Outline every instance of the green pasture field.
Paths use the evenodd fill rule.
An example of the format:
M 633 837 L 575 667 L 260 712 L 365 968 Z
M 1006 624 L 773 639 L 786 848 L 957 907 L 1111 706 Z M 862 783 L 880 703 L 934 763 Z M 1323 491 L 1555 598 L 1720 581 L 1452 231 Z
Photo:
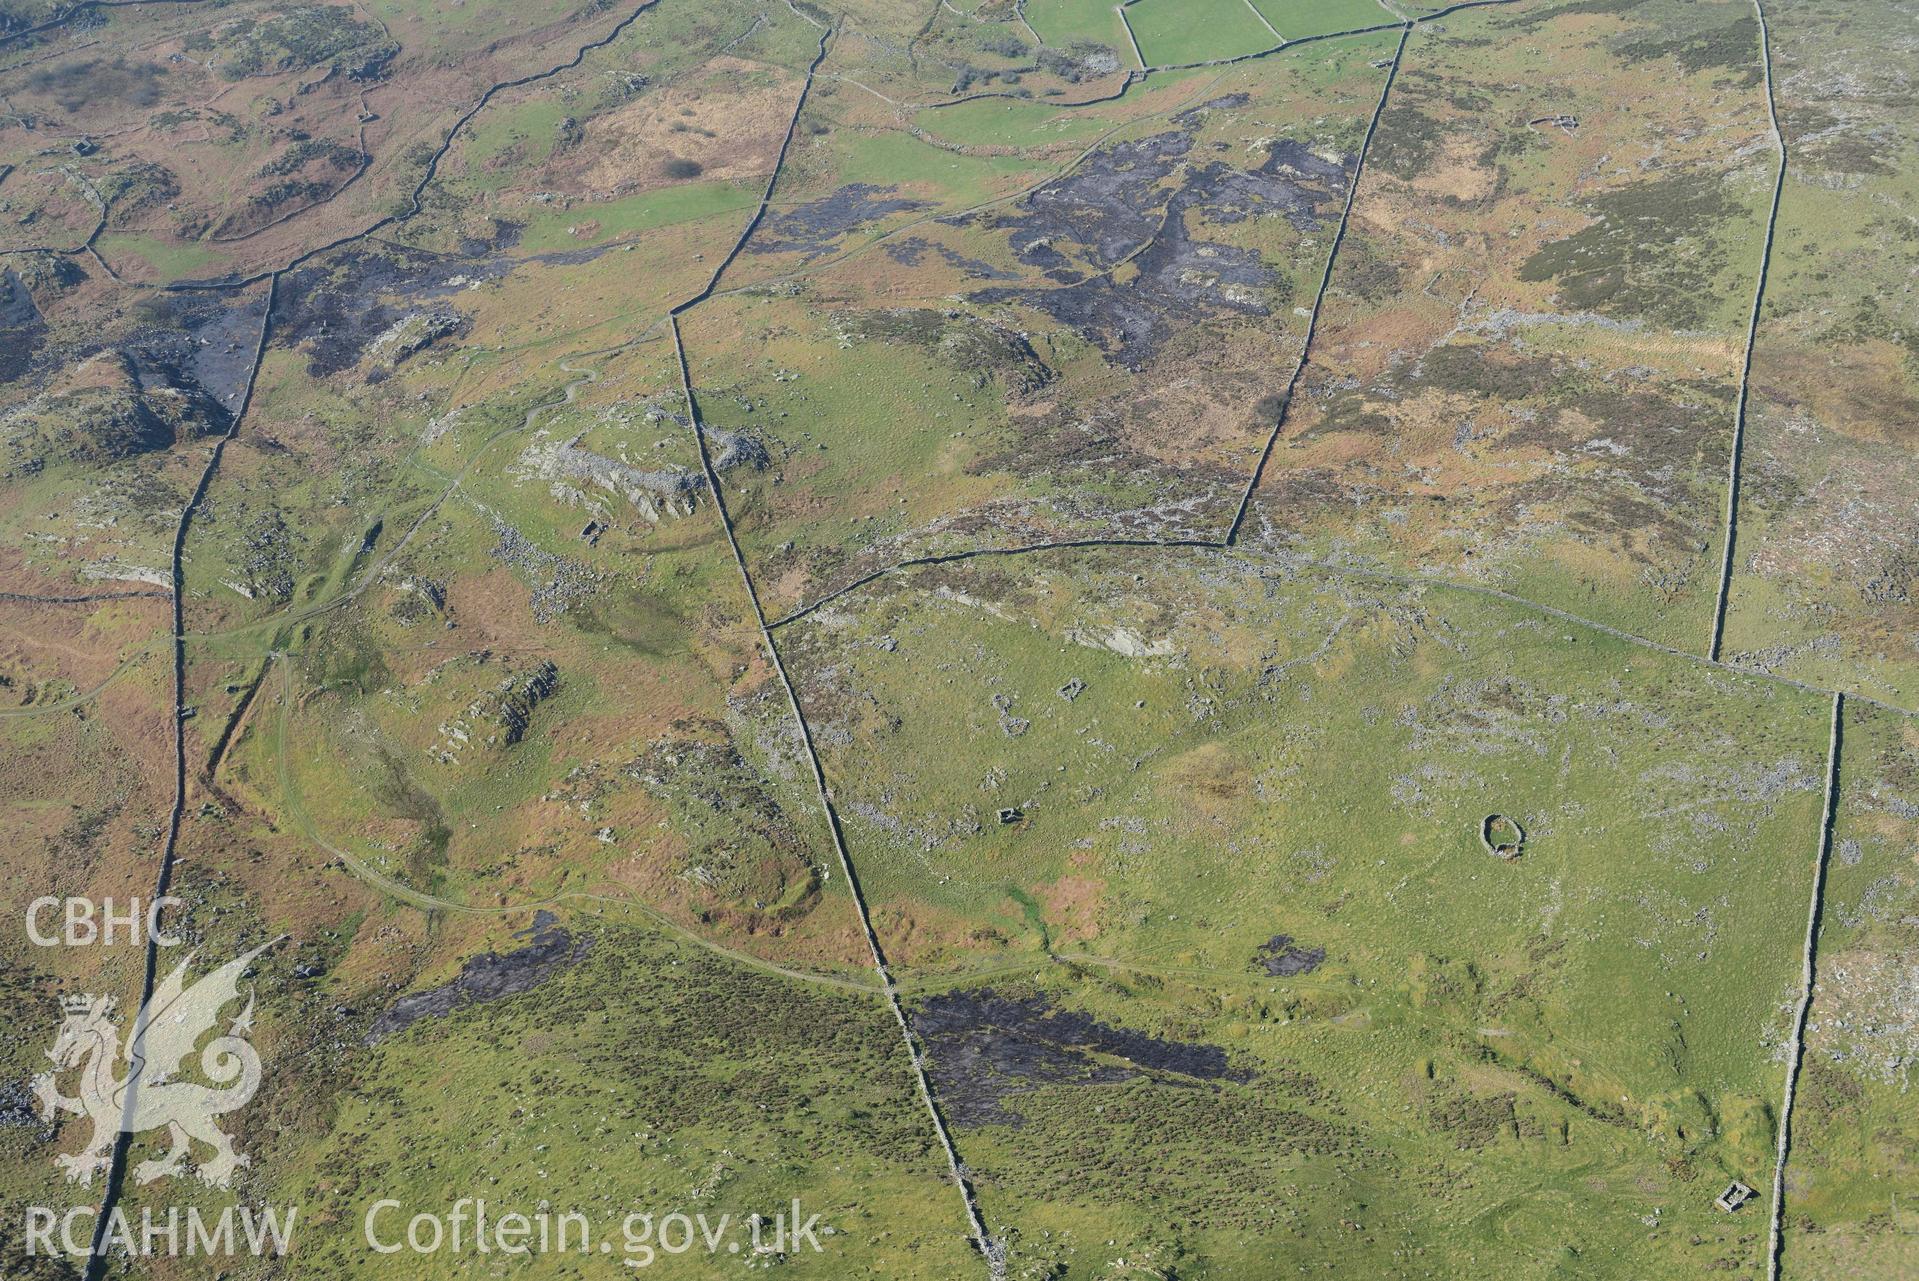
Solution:
M 1255 52 L 1278 43 L 1245 0 L 1139 0 L 1126 9 L 1126 15 L 1149 66 L 1187 64 Z
M 1251 1274 L 1255 1257 L 1307 1263 L 1362 1249 L 1425 1268 L 1465 1267 L 1491 1249 L 1526 1276 L 1601 1257 L 1704 1274 L 1714 1257 L 1751 1268 L 1751 1237 L 1709 1204 L 1727 1178 L 1765 1179 L 1782 1070 L 1775 1056 L 1794 989 L 1824 786 L 1825 701 L 1785 686 L 1732 676 L 1473 594 L 1344 581 L 1211 554 L 1109 552 L 922 570 L 828 607 L 787 633 L 879 934 L 924 1012 L 956 992 L 1031 995 L 1153 1037 L 1219 1046 L 1240 1071 L 1193 1094 L 1165 1071 L 1110 1085 L 1028 1081 L 1004 1105 L 1030 1123 L 960 1131 L 992 1204 L 1038 1258 L 1095 1246 L 1116 1231 L 1093 1207 L 1130 1206 L 1128 1245 L 1228 1276 Z M 1235 1108 L 1285 1121 L 1290 1155 L 1253 1142 L 1195 1163 L 1145 1134 L 1236 1134 Z M 1526 835 L 1517 860 L 1495 859 L 1479 839 L 1489 813 L 1515 818 Z M 1311 950 L 1306 973 L 1269 976 L 1263 960 L 1285 946 Z M 1192 1217 L 1190 1231 L 1154 1230 L 1168 1202 Z M 1364 1226 L 1331 1238 L 1341 1215 Z

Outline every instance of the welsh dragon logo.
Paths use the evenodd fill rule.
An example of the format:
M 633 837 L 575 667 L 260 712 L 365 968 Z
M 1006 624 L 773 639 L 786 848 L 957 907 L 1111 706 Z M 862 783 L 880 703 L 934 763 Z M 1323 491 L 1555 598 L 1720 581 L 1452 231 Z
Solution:
M 272 944 L 268 942 L 186 986 L 187 956 L 157 987 L 135 1019 L 123 1052 L 112 996 L 70 996 L 61 1001 L 64 1015 L 55 1043 L 47 1053 L 54 1069 L 35 1078 L 32 1086 L 46 1121 L 61 1112 L 89 1117 L 95 1129 L 84 1151 L 54 1158 L 70 1181 L 86 1184 L 110 1166 L 116 1136 L 167 1128 L 172 1148 L 163 1158 L 142 1161 L 132 1171 L 140 1184 L 184 1172 L 195 1141 L 213 1150 L 207 1159 L 194 1162 L 194 1171 L 206 1184 L 224 1188 L 247 1159 L 215 1123 L 215 1118 L 244 1106 L 259 1089 L 262 1061 L 246 1038 L 252 1027 L 253 996 L 227 1029 L 199 1051 L 199 1068 L 212 1086 L 177 1079 L 204 1034 L 214 1030 L 221 1010 L 239 997 L 239 982 L 251 961 Z M 57 1078 L 75 1068 L 80 1072 L 77 1098 L 61 1094 Z

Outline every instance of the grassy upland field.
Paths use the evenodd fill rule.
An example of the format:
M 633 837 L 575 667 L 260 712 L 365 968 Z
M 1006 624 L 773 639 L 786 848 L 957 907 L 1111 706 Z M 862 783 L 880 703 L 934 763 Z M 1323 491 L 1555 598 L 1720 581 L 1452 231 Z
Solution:
M 1243 0 L 1196 0 L 1187 4 L 1176 0 L 1138 0 L 1126 10 L 1126 18 L 1149 66 L 1185 64 L 1238 56 L 1269 48 L 1278 42 L 1257 13 Z
M 891 590 L 814 615 L 790 641 L 881 939 L 904 977 L 985 1196 L 1036 1263 L 1070 1260 L 1120 1232 L 1125 1254 L 1236 1273 L 1261 1258 L 1309 1267 L 1359 1257 L 1385 1275 L 1455 1275 L 1495 1252 L 1505 1275 L 1553 1275 L 1585 1258 L 1615 1257 L 1648 1274 L 1754 1268 L 1753 1242 L 1710 1204 L 1729 1176 L 1755 1181 L 1769 1169 L 1783 1014 L 1798 977 L 1797 948 L 1777 946 L 1804 920 L 1824 781 L 1825 703 L 1446 591 L 1329 582 L 1214 553 L 1142 557 L 1038 558 L 1018 577 L 993 564 L 919 571 Z M 1525 833 L 1518 859 L 1494 858 L 1480 834 L 1490 814 L 1510 816 Z M 996 1033 L 1035 1040 L 1041 1061 L 996 1060 Z M 1169 1201 L 1191 1228 L 1174 1242 L 1152 1224 Z M 1167 1140 L 1182 1133 L 1209 1146 L 1204 1162 Z
M 1286 41 L 1324 35 L 1334 32 L 1359 29 L 1394 22 L 1398 14 L 1418 12 L 1419 6 L 1401 5 L 1390 8 L 1374 0 L 1241 0 L 1250 3 Z

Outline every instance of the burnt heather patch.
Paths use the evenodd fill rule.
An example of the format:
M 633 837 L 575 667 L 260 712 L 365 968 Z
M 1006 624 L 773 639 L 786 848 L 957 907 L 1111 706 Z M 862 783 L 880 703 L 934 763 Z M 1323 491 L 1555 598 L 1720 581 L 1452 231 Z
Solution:
M 1224 1048 L 1167 1039 L 1103 1023 L 1084 1013 L 1060 1008 L 1044 995 L 1013 995 L 985 990 L 945 993 L 927 999 L 911 1014 L 912 1025 L 928 1046 L 930 1071 L 944 1110 L 956 1125 L 1022 1124 L 1022 1117 L 1007 1105 L 1015 1096 L 1047 1086 L 1113 1084 L 1145 1077 L 1178 1083 L 1249 1081 L 1251 1073 L 1231 1066 Z

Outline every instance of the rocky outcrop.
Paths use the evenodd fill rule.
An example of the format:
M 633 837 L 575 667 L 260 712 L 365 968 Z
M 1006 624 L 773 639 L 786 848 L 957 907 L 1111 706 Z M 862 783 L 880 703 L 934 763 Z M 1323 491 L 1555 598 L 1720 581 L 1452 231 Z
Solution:
M 431 754 L 443 764 L 455 764 L 474 743 L 489 747 L 511 747 L 522 741 L 531 727 L 535 709 L 557 691 L 561 677 L 558 668 L 551 660 L 543 660 L 533 668 L 513 673 L 474 699 L 460 716 L 440 727 L 440 740 Z
M 368 345 L 366 355 L 391 367 L 396 366 L 441 338 L 462 334 L 469 328 L 469 318 L 454 312 L 413 312 L 391 325 Z
M 564 497 L 567 483 L 590 486 L 621 496 L 648 520 L 657 523 L 667 516 L 685 516 L 693 513 L 703 481 L 697 473 L 676 467 L 645 469 L 580 447 L 577 436 L 571 440 L 547 440 L 534 442 L 522 456 L 522 463 L 531 474 L 556 483 L 556 493 Z

